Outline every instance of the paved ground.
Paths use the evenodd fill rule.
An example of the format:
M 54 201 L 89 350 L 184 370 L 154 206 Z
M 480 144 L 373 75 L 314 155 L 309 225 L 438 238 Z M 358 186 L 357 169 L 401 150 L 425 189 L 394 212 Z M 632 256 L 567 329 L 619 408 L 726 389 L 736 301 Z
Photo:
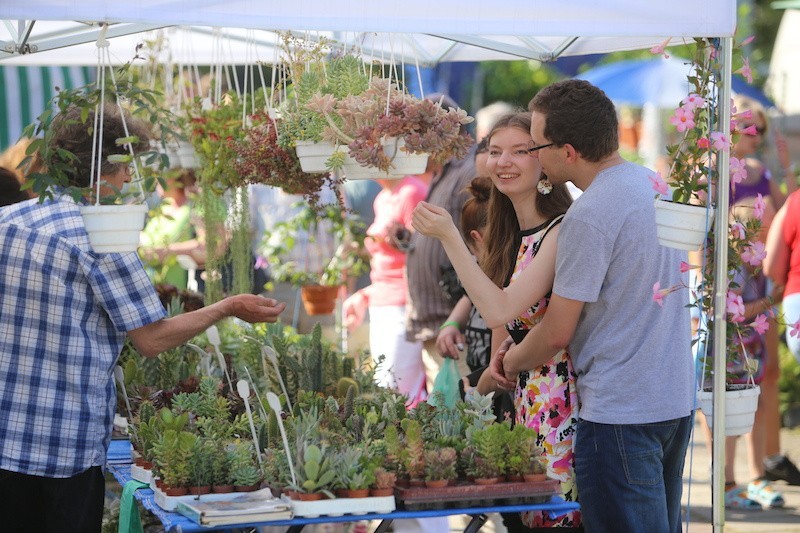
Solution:
M 710 476 L 711 452 L 707 447 L 698 424 L 695 429 L 695 436 L 688 452 L 684 477 L 683 505 L 689 512 L 688 530 L 684 525 L 684 532 L 693 533 L 704 533 L 713 531 L 712 521 L 711 482 Z M 800 532 L 800 486 L 790 486 L 782 482 L 775 482 L 773 486 L 782 492 L 787 505 L 782 509 L 758 511 L 726 510 L 724 531 L 736 533 L 763 532 L 769 533 Z M 796 464 L 800 464 L 800 427 L 793 430 L 783 429 L 781 433 L 781 444 L 784 452 L 788 454 Z M 746 445 L 742 440 L 737 447 L 735 470 L 737 482 L 745 483 L 749 477 L 746 454 Z

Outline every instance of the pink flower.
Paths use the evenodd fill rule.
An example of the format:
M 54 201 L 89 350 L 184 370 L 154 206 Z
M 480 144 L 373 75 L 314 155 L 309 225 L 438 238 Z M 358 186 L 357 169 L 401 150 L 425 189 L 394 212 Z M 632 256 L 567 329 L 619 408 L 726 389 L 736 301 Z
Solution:
M 728 291 L 726 301 L 726 311 L 730 316 L 730 320 L 733 322 L 742 322 L 745 320 L 744 313 L 744 304 L 741 296 L 731 291 Z
M 754 40 L 755 36 L 753 35 L 751 35 L 744 39 L 740 45 L 740 46 L 744 46 L 750 43 Z
M 750 243 L 746 249 L 742 252 L 741 257 L 743 261 L 753 266 L 759 266 L 766 256 L 765 244 L 761 242 L 756 242 L 754 243 Z
M 664 41 L 658 45 L 654 46 L 650 49 L 650 52 L 655 55 L 663 55 L 665 59 L 670 57 L 665 51 L 665 49 L 668 45 L 671 39 L 669 38 Z
M 800 320 L 798 320 L 798 321 L 791 325 L 790 328 L 789 335 L 792 337 L 800 337 Z
M 695 124 L 692 110 L 680 107 L 675 110 L 674 115 L 669 120 L 676 128 L 678 132 L 683 132 L 690 128 L 694 128 Z
M 663 307 L 663 299 L 665 295 L 660 289 L 660 282 L 656 282 L 653 286 L 653 295 L 652 297 L 654 302 L 660 304 L 658 305 Z
M 709 139 L 705 137 L 702 137 L 697 140 L 697 144 L 698 148 L 704 149 L 708 149 L 711 145 Z
M 758 193 L 756 198 L 754 202 L 754 217 L 761 221 L 763 217 L 766 206 L 762 193 Z
M 752 110 L 749 109 L 737 114 L 733 109 L 731 112 L 737 122 L 747 121 L 752 119 L 753 115 Z
M 737 184 L 743 181 L 747 176 L 747 171 L 746 164 L 744 159 L 738 159 L 734 157 L 730 157 L 730 175 L 732 184 Z
M 735 222 L 730 225 L 730 231 L 731 237 L 737 239 L 742 240 L 746 238 L 745 228 L 740 222 Z
M 711 132 L 710 136 L 712 143 L 713 148 L 717 150 L 724 151 L 728 151 L 730 147 L 730 140 L 721 132 Z
M 667 183 L 663 179 L 659 171 L 655 174 L 648 177 L 651 183 L 653 189 L 660 195 L 664 196 L 668 194 L 669 189 Z
M 698 95 L 699 94 L 692 93 L 682 100 L 683 107 L 687 110 L 692 110 L 704 107 L 706 102 L 703 98 Z
M 706 189 L 702 189 L 695 192 L 698 200 L 703 204 L 707 204 L 707 197 L 708 197 Z
M 680 261 L 680 271 L 681 273 L 685 273 L 692 269 L 697 268 L 699 268 L 695 265 L 692 265 L 684 261 Z
M 742 69 L 738 70 L 747 81 L 748 83 L 752 84 L 753 81 L 751 68 L 749 64 L 749 59 L 744 57 Z
M 751 324 L 750 324 L 755 330 L 758 334 L 763 335 L 768 331 L 769 325 L 767 317 L 763 314 L 759 314 Z

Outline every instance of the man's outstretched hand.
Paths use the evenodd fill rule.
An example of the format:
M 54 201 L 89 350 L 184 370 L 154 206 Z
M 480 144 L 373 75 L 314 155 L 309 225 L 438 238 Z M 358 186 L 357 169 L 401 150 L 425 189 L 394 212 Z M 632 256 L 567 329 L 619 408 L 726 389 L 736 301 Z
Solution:
M 227 298 L 230 312 L 229 314 L 250 323 L 265 322 L 275 322 L 280 314 L 285 309 L 286 304 L 273 299 L 257 295 L 247 294 L 241 294 L 233 296 Z

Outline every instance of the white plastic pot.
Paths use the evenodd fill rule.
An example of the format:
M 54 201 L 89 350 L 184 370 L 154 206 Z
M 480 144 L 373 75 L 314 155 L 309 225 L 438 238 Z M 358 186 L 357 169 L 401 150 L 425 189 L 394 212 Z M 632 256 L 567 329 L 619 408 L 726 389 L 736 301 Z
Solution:
M 760 392 L 760 386 L 741 383 L 740 385 L 728 385 L 729 390 L 725 390 L 725 436 L 743 435 L 751 431 Z M 713 411 L 712 392 L 708 390 L 698 390 L 697 395 L 698 406 L 705 416 L 709 427 L 713 428 Z
M 148 209 L 146 205 L 91 205 L 79 207 L 92 248 L 97 253 L 135 252 L 139 245 L 140 233 L 144 226 L 145 218 Z
M 698 250 L 704 243 L 714 217 L 714 207 L 709 207 L 677 203 L 659 199 L 655 200 L 657 232 L 659 242 L 665 246 L 690 251 Z
M 316 142 L 312 141 L 296 141 L 295 148 L 302 170 L 309 173 L 323 173 L 328 171 L 326 163 L 336 150 L 336 148 L 332 143 L 325 141 Z

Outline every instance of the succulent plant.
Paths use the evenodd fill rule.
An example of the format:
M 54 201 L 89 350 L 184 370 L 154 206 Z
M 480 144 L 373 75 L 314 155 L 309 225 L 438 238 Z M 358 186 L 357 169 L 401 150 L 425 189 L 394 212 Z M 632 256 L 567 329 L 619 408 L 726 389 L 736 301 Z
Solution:
M 458 457 L 455 449 L 451 447 L 444 447 L 440 448 L 436 448 L 425 451 L 424 457 L 425 467 L 425 480 L 429 481 L 442 480 L 450 480 L 456 478 L 456 466 Z

